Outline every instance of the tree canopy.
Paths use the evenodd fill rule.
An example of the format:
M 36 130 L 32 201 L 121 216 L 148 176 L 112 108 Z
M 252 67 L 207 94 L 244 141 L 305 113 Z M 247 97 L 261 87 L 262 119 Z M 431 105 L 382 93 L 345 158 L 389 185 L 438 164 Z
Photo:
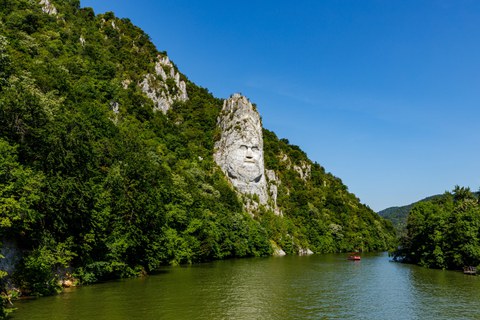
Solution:
M 395 258 L 402 261 L 421 265 L 427 267 L 449 269 L 461 269 L 466 266 L 476 266 L 480 264 L 480 205 L 477 194 L 471 192 L 469 188 L 456 186 L 452 192 L 447 192 L 442 196 L 429 201 L 417 203 L 409 213 L 406 228 L 406 234 L 401 238 L 400 247 L 395 253 Z
M 154 104 L 142 90 L 139 85 L 147 74 L 155 74 L 155 62 L 167 53 L 158 51 L 146 34 L 127 19 L 118 19 L 112 12 L 96 15 L 91 8 L 81 8 L 78 0 L 51 1 L 59 13 L 50 15 L 42 11 L 41 5 L 29 0 L 3 0 L 0 11 L 0 237 L 16 242 L 23 254 L 15 273 L 9 276 L 27 293 L 44 295 L 57 292 L 60 278 L 69 275 L 83 283 L 136 275 L 152 271 L 164 264 L 179 264 L 234 257 L 264 256 L 272 254 L 272 241 L 291 254 L 298 252 L 299 248 L 310 248 L 315 252 L 339 252 L 351 250 L 386 250 L 392 243 L 394 232 L 392 226 L 359 201 L 340 180 L 309 159 L 302 150 L 268 130 L 264 131 L 266 168 L 276 171 L 280 179 L 278 203 L 282 217 L 263 207 L 253 218 L 244 210 L 243 202 L 213 160 L 213 146 L 218 133 L 216 123 L 223 101 L 179 74 L 186 83 L 189 100 L 175 103 L 166 114 L 154 111 Z M 301 177 L 295 166 L 311 167 L 309 177 Z

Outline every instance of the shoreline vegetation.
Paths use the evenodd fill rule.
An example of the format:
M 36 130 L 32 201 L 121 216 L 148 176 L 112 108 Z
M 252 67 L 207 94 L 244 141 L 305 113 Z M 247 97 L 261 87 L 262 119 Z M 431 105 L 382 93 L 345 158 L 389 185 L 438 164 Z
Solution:
M 286 254 L 350 252 L 359 249 L 365 252 L 388 250 L 395 246 L 395 231 L 390 221 L 383 219 L 355 196 L 341 180 L 310 159 L 301 149 L 268 129 L 263 129 L 265 168 L 273 172 L 276 180 L 278 213 L 271 210 L 276 206 L 260 205 L 248 212 L 247 205 L 258 201 L 254 196 L 238 194 L 213 159 L 214 145 L 221 133 L 216 124 L 224 102 L 190 81 L 168 58 L 166 52 L 157 50 L 147 34 L 126 18 L 119 19 L 111 12 L 96 15 L 92 8 L 81 8 L 78 0 L 49 1 L 5 0 L 0 7 L 0 238 L 4 258 L 0 260 L 2 295 L 0 318 L 7 316 L 7 305 L 21 294 L 44 296 L 58 293 L 62 286 L 93 283 L 148 274 L 165 265 L 177 265 L 232 258 L 269 256 L 280 250 Z M 478 264 L 478 202 L 468 190 L 460 188 L 441 200 L 413 208 L 408 237 L 401 240 L 403 251 L 398 251 L 397 257 L 427 266 L 444 268 Z M 471 240 L 464 244 L 454 231 Z
M 415 264 L 430 268 L 457 270 L 471 269 L 480 265 L 480 197 L 468 188 L 456 186 L 452 192 L 447 192 L 428 201 L 419 202 L 413 206 L 408 215 L 405 231 L 399 240 L 399 248 L 393 252 L 393 258 L 397 261 Z
M 279 138 L 271 131 L 263 129 L 265 167 L 276 180 L 277 208 L 269 203 L 247 210 L 249 204 L 259 200 L 252 196 L 238 194 L 213 158 L 215 144 L 221 134 L 216 124 L 224 102 L 182 74 L 164 51 L 158 51 L 147 34 L 126 18 L 118 18 L 111 12 L 96 15 L 92 8 L 81 8 L 79 0 L 5 0 L 0 7 L 0 238 L 4 259 L 0 259 L 3 308 L 20 293 L 39 296 L 56 294 L 66 282 L 85 284 L 152 273 L 162 265 L 176 265 L 231 258 L 267 256 L 277 251 L 287 254 L 346 252 L 361 248 L 365 251 L 384 251 L 392 247 L 396 235 L 391 223 L 383 219 L 351 193 L 341 180 L 310 159 L 299 147 Z

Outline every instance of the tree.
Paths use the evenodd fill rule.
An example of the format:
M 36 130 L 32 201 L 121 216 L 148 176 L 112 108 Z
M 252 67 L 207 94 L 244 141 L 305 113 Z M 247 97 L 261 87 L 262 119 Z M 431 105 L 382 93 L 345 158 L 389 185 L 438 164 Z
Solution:
M 36 209 L 35 206 L 40 200 L 44 177 L 41 173 L 35 173 L 31 168 L 26 168 L 18 163 L 16 147 L 12 146 L 6 141 L 0 138 L 0 231 L 3 236 L 8 235 L 31 231 L 36 222 L 40 221 L 41 215 Z
M 421 265 L 427 267 L 447 269 L 460 269 L 465 266 L 475 266 L 480 264 L 480 207 L 475 195 L 467 188 L 456 186 L 451 193 L 445 193 L 442 197 L 416 204 L 409 213 L 407 222 L 406 233 L 400 240 L 401 246 L 394 254 L 396 259 Z

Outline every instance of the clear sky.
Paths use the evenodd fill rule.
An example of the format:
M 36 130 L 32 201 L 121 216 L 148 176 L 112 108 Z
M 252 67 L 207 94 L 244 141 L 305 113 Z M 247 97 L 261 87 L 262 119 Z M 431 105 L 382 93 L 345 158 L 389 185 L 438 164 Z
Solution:
M 165 51 L 187 77 L 198 85 L 208 88 L 216 97 L 225 98 L 236 92 L 242 93 L 257 105 L 265 127 L 302 148 L 311 159 L 342 180 L 355 195 L 376 211 L 392 206 L 405 205 L 429 196 L 453 189 L 455 185 L 470 187 L 476 192 L 480 186 L 480 0 L 299 0 L 295 1 L 251 0 L 234 1 L 222 0 L 134 0 L 82 0 L 80 5 L 93 7 L 96 13 L 112 11 L 119 17 L 128 18 L 147 33 L 160 51 Z

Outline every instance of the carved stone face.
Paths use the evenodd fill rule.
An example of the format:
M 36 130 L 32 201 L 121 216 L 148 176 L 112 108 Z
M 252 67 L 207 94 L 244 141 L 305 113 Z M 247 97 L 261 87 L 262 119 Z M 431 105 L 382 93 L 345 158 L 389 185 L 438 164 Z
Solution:
M 248 183 L 253 182 L 259 182 L 263 174 L 263 155 L 258 139 L 252 138 L 254 139 L 245 139 L 237 140 L 227 151 L 227 169 L 228 175 L 232 178 L 244 181 Z
M 268 200 L 267 188 L 264 165 L 262 128 L 260 116 L 248 99 L 238 94 L 235 94 L 225 101 L 218 119 L 218 126 L 221 130 L 221 135 L 219 140 L 215 144 L 214 160 L 222 169 L 238 192 L 244 194 L 257 195 L 260 204 L 266 204 Z

